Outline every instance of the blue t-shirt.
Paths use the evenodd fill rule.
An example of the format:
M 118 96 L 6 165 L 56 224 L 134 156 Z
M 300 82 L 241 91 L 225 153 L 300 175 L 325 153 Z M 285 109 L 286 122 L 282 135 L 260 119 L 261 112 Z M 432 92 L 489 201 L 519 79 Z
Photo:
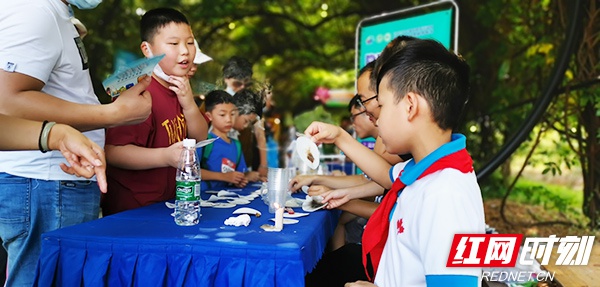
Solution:
M 212 143 L 212 147 L 208 156 L 204 161 L 203 152 L 206 147 L 200 148 L 197 149 L 198 155 L 201 159 L 201 168 L 204 169 L 216 172 L 230 172 L 234 171 L 245 172 L 247 168 L 243 154 L 239 154 L 238 148 L 236 145 L 237 140 L 231 138 L 229 143 L 220 138 Z M 201 186 L 201 190 L 220 190 L 229 186 L 230 184 L 226 182 L 213 180 L 206 181 L 202 179 Z M 209 137 L 216 138 L 217 136 L 210 132 Z

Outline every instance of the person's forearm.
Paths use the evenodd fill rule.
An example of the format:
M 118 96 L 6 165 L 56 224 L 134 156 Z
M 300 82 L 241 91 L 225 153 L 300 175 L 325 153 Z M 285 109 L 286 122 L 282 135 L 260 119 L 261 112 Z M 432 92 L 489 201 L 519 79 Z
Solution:
M 87 99 L 87 103 L 77 103 L 66 101 L 43 92 L 44 82 L 24 74 L 6 72 L 0 69 L 0 82 L 2 89 L 0 96 L 0 113 L 21 118 L 40 121 L 46 120 L 69 125 L 80 131 L 85 131 L 127 124 L 139 123 L 146 119 L 150 113 L 151 103 L 150 93 L 144 91 L 150 81 L 150 77 L 145 77 L 138 84 L 123 92 L 116 101 L 106 105 L 101 105 L 92 97 L 81 95 L 82 99 Z
M 362 185 L 354 186 L 346 189 L 351 199 L 358 199 L 367 197 L 371 197 L 381 195 L 383 194 L 384 188 L 375 182 L 371 181 Z
M 314 184 L 323 185 L 333 189 L 347 188 L 350 187 L 364 184 L 370 181 L 362 175 L 338 176 L 315 175 L 312 181 Z
M 0 114 L 0 134 L 6 136 L 0 136 L 0 150 L 38 150 L 40 147 L 40 140 L 44 140 L 41 135 L 43 123 L 9 116 Z M 46 145 L 50 150 L 57 150 L 60 148 L 61 136 L 56 135 L 63 135 L 64 137 L 65 132 L 74 133 L 79 133 L 67 125 L 59 124 L 55 124 L 50 130 L 46 139 L 47 140 Z
M 368 219 L 372 215 L 379 205 L 378 203 L 373 202 L 360 199 L 354 199 L 338 207 L 338 209 L 349 212 L 360 217 L 366 218 Z
M 335 141 L 336 146 L 342 150 L 346 156 L 352 160 L 361 170 L 371 177 L 370 178 L 386 188 L 390 188 L 392 184 L 388 174 L 391 166 L 387 161 L 380 156 L 376 154 L 371 150 L 363 145 L 346 132 L 341 132 Z
M 264 127 L 264 122 L 261 120 L 260 122 L 255 124 L 254 127 L 254 132 L 259 152 L 260 166 L 261 167 L 268 167 L 267 158 L 267 154 L 266 139 Z
M 267 168 L 268 166 L 267 155 L 266 146 L 265 149 L 259 149 L 260 162 L 259 167 Z
M 221 172 L 217 172 L 205 169 L 201 169 L 201 172 L 202 180 L 211 180 L 222 181 L 226 181 L 226 179 L 224 176 L 225 174 Z
M 2 100 L 0 103 L 0 113 L 16 117 L 39 121 L 47 120 L 69 125 L 81 131 L 85 131 L 115 126 L 119 123 L 119 119 L 114 116 L 128 111 L 117 111 L 112 105 L 88 104 L 79 104 L 70 102 L 36 91 L 26 91 L 16 95 L 9 100 Z
M 169 166 L 168 161 L 161 151 L 166 148 L 149 148 L 137 146 L 129 144 L 121 146 L 109 145 L 105 146 L 106 157 L 109 164 L 120 168 L 132 170 L 141 170 L 165 167 Z
M 22 119 L 0 114 L 0 136 L 0 148 L 2 150 L 38 150 L 38 140 L 42 127 L 42 123 L 40 122 Z

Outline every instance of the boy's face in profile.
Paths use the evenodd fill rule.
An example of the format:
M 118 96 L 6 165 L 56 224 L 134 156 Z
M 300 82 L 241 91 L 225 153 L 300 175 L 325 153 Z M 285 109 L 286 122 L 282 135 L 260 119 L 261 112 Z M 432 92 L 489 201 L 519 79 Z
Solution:
M 369 77 L 370 77 L 371 72 L 364 72 L 357 80 L 357 92 L 360 96 L 360 99 L 367 111 L 367 113 L 373 122 L 374 124 L 379 114 L 380 111 L 378 101 L 376 96 L 376 92 L 369 89 L 370 81 Z
M 356 81 L 356 91 L 360 96 L 360 100 L 366 111 L 366 113 L 370 120 L 375 124 L 379 115 L 379 103 L 377 103 L 377 99 L 375 91 L 372 91 L 369 89 L 371 72 L 364 72 Z
M 232 103 L 223 103 L 215 106 L 211 111 L 207 112 L 208 117 L 212 123 L 213 129 L 221 133 L 225 134 L 229 132 L 233 126 L 236 119 L 237 114 L 237 110 L 236 106 Z
M 382 139 L 388 153 L 393 154 L 403 154 L 410 153 L 407 143 L 411 136 L 407 131 L 410 131 L 407 119 L 409 114 L 406 111 L 409 107 L 405 104 L 406 96 L 400 102 L 396 103 L 394 93 L 388 87 L 389 81 L 389 77 L 384 77 L 379 86 L 378 105 L 379 103 L 380 109 L 379 116 L 377 120 L 379 135 Z
M 233 128 L 238 131 L 241 131 L 245 129 L 252 124 L 257 121 L 257 116 L 254 112 L 250 114 L 242 115 L 238 115 L 236 118 Z
M 365 138 L 371 136 L 372 129 L 376 128 L 372 122 L 364 109 L 361 109 L 354 107 L 351 110 L 351 117 L 352 125 L 354 126 L 356 134 L 359 138 Z
M 158 28 L 156 33 L 150 43 L 149 47 L 154 57 L 165 53 L 165 57 L 158 64 L 167 75 L 180 76 L 186 76 L 190 70 L 194 66 L 193 61 L 196 51 L 194 44 L 194 38 L 190 26 L 184 23 L 176 23 L 172 22 L 162 27 Z M 149 56 L 148 51 L 144 51 L 145 56 Z

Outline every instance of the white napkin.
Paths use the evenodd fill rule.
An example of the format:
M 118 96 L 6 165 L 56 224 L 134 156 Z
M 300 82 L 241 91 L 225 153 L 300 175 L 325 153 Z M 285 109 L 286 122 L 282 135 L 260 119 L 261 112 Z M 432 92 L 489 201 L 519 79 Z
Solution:
M 239 195 L 237 193 L 225 190 L 222 190 L 217 193 L 218 198 L 219 197 L 239 197 Z
M 247 214 L 243 214 L 236 217 L 230 217 L 224 221 L 225 226 L 226 225 L 235 226 L 242 226 L 240 225 L 248 226 L 250 223 L 251 219 L 249 215 Z

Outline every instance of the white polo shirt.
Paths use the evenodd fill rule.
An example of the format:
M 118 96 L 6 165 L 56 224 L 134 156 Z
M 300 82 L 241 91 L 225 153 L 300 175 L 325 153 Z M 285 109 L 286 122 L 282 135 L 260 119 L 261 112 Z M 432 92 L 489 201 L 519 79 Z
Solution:
M 59 0 L 30 0 L 26 1 L 0 1 L 0 60 L 0 69 L 10 72 L 18 72 L 38 79 L 45 84 L 42 91 L 48 94 L 68 101 L 85 104 L 100 104 L 94 93 L 89 73 L 87 56 L 80 37 L 70 19 L 69 7 Z M 19 176 L 49 180 L 76 180 L 80 178 L 66 174 L 60 168 L 59 164 L 66 161 L 59 151 L 44 153 L 37 151 L 17 151 L 13 152 L 0 152 L 0 171 Z M 103 148 L 104 142 L 104 130 L 100 129 L 83 133 Z
M 447 268 L 446 264 L 454 234 L 461 233 L 485 233 L 485 220 L 481 192 L 474 172 L 464 173 L 455 169 L 447 168 L 425 176 L 408 185 L 397 198 L 396 205 L 391 213 L 388 236 L 374 281 L 378 287 L 441 286 L 470 286 L 465 282 L 476 282 L 479 287 L 481 280 L 481 268 Z M 393 181 L 397 178 L 401 170 L 411 164 L 400 163 L 389 169 Z

